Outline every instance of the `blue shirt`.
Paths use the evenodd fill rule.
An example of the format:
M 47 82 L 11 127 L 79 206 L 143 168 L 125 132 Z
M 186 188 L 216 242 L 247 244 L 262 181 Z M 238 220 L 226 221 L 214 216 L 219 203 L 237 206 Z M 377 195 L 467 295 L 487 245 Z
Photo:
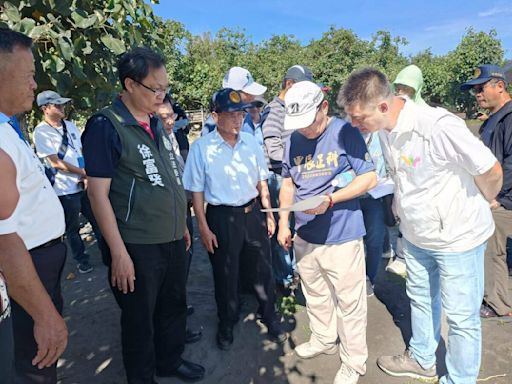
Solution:
M 6 115 L 4 113 L 0 112 L 0 123 L 5 123 L 10 121 L 10 118 Z
M 376 170 L 367 149 L 365 142 L 359 131 L 344 120 L 333 118 L 324 131 L 318 138 L 308 139 L 298 131 L 293 132 L 286 143 L 282 167 L 282 177 L 292 177 L 295 188 L 295 201 L 300 201 L 316 195 L 325 195 L 338 190 L 335 178 L 341 173 L 353 171 L 356 176 Z M 309 215 L 302 212 L 295 212 L 296 232 L 305 241 L 316 244 L 337 244 L 359 239 L 365 235 L 365 228 L 358 198 L 336 204 L 322 215 Z
M 198 139 L 192 145 L 187 160 L 183 177 L 184 186 L 186 190 L 194 192 L 204 192 L 205 199 L 209 204 L 218 205 L 241 206 L 258 196 L 257 183 L 268 178 L 267 166 L 262 149 L 251 135 L 241 131 L 238 141 L 234 147 L 230 146 L 215 129 L 210 133 Z

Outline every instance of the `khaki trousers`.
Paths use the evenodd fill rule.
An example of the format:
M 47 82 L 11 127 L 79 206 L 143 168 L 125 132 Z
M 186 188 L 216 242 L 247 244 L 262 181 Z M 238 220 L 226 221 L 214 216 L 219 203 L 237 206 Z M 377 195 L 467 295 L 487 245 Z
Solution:
M 488 241 L 485 256 L 485 281 L 484 300 L 488 305 L 494 309 L 497 314 L 501 316 L 506 315 L 512 311 L 512 299 L 509 290 L 509 280 L 506 249 L 507 237 L 512 237 L 512 210 L 508 210 L 501 206 L 492 211 L 496 229 L 493 235 Z
M 361 239 L 340 244 L 328 245 L 311 244 L 296 236 L 294 243 L 294 247 L 297 259 L 297 268 L 300 276 L 307 305 L 307 312 L 312 333 L 310 342 L 327 348 L 336 344 L 338 337 L 340 342 L 339 350 L 341 361 L 362 375 L 366 373 L 366 361 L 368 356 L 366 340 L 367 312 L 366 281 L 364 247 Z

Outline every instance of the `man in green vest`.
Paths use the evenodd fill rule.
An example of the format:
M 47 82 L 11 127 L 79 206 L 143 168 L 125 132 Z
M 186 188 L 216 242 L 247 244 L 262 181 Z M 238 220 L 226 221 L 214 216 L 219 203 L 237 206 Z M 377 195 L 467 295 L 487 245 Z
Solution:
M 152 114 L 162 103 L 170 85 L 163 57 L 146 48 L 137 48 L 124 54 L 118 61 L 117 68 L 123 90 L 110 106 L 100 111 L 89 119 L 82 137 L 85 162 L 89 185 L 88 191 L 94 213 L 104 237 L 105 247 L 103 258 L 109 269 L 109 275 L 113 293 L 122 312 L 121 319 L 123 359 L 129 384 L 155 384 L 154 375 L 162 377 L 174 376 L 187 381 L 201 380 L 204 376 L 204 367 L 181 359 L 184 348 L 187 310 L 186 303 L 186 277 L 188 265 L 188 255 L 186 251 L 190 245 L 190 237 L 186 227 L 186 199 L 172 145 L 164 131 L 161 120 Z

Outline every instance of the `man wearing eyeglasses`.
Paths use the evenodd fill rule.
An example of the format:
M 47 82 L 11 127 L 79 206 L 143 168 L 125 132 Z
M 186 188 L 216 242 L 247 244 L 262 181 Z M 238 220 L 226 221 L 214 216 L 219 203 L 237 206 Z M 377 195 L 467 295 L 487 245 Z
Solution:
M 184 348 L 187 310 L 186 303 L 186 278 L 188 266 L 188 255 L 186 251 L 190 246 L 190 238 L 186 225 L 186 199 L 176 158 L 170 141 L 164 131 L 161 120 L 153 114 L 160 106 L 169 90 L 169 84 L 164 58 L 147 48 L 136 48 L 121 56 L 116 66 L 123 90 L 110 106 L 100 111 L 89 119 L 82 139 L 89 185 L 88 191 L 94 213 L 104 237 L 105 247 L 102 257 L 109 268 L 109 276 L 113 292 L 122 313 L 121 322 L 123 358 L 128 384 L 154 384 L 153 376 L 168 377 L 172 376 L 189 381 L 201 380 L 204 375 L 204 367 L 181 358 Z
M 48 90 L 42 92 L 37 95 L 36 101 L 43 114 L 43 121 L 38 124 L 34 131 L 34 142 L 38 156 L 47 160 L 56 171 L 55 180 L 53 187 L 60 200 L 64 210 L 66 222 L 66 235 L 72 255 L 76 261 L 78 273 L 90 273 L 93 269 L 89 261 L 89 256 L 85 251 L 85 247 L 79 232 L 80 228 L 79 216 L 82 209 L 86 173 L 85 173 L 80 136 L 80 132 L 73 122 L 65 119 L 64 109 L 66 104 L 71 102 L 71 98 L 66 98 L 53 91 Z M 90 218 L 92 225 L 96 227 L 94 219 Z M 99 232 L 96 228 L 95 234 L 99 237 Z
M 489 117 L 482 125 L 479 131 L 481 138 L 485 145 L 489 147 L 502 166 L 503 172 L 503 185 L 498 195 L 490 204 L 496 228 L 493 236 L 489 239 L 485 255 L 485 280 L 484 301 L 480 310 L 480 317 L 485 318 L 507 316 L 512 316 L 512 298 L 509 292 L 507 257 L 506 246 L 507 238 L 512 236 L 512 103 L 510 95 L 507 91 L 507 82 L 503 68 L 496 65 L 485 64 L 478 67 L 475 71 L 475 78 L 466 82 L 461 86 L 461 90 L 470 92 L 475 98 L 481 108 L 489 111 Z

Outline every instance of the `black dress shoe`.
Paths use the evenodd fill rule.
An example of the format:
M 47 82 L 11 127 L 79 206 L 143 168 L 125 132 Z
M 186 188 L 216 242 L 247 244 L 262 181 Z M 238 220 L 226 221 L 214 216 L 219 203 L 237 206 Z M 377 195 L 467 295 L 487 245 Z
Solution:
M 205 368 L 202 366 L 182 359 L 180 364 L 177 369 L 168 373 L 161 373 L 157 371 L 157 376 L 162 377 L 176 377 L 184 381 L 191 382 L 202 380 L 204 377 L 205 372 Z
M 288 337 L 287 333 L 283 331 L 279 323 L 275 322 L 274 322 L 269 325 L 267 325 L 268 333 L 268 338 L 273 341 L 279 344 L 283 344 L 288 338 Z
M 187 316 L 190 316 L 194 314 L 195 310 L 193 306 L 191 305 L 187 305 Z
M 233 343 L 233 328 L 229 326 L 219 326 L 216 339 L 217 339 L 217 345 L 219 349 L 224 350 L 229 350 L 231 347 Z
M 194 331 L 187 328 L 186 330 L 186 334 L 185 343 L 187 344 L 191 344 L 199 341 L 202 337 L 202 332 L 200 331 Z

